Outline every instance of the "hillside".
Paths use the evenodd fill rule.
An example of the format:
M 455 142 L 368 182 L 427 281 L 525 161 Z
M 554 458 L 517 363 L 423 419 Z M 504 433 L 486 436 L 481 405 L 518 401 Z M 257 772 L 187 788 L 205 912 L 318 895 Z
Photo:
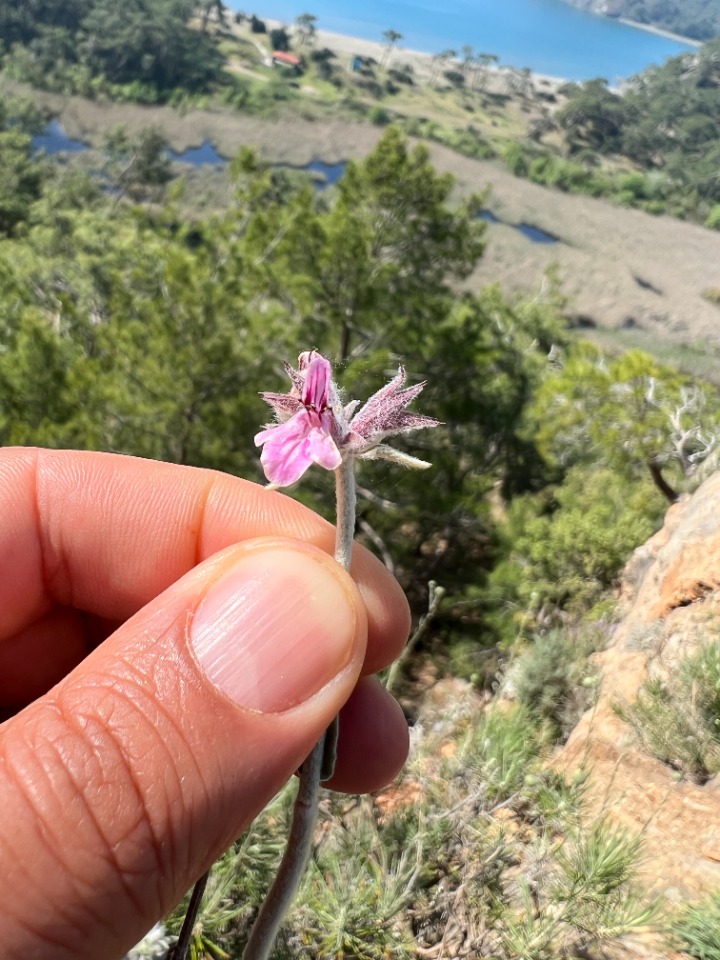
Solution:
M 615 17 L 622 17 L 639 23 L 657 27 L 685 36 L 700 40 L 705 40 L 718 35 L 720 31 L 720 0 L 565 0 L 575 6 L 597 13 Z

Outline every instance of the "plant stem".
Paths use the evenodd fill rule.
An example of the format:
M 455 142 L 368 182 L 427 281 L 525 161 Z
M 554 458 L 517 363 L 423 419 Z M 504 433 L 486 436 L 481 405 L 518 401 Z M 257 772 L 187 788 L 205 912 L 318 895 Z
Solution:
M 336 561 L 349 571 L 350 567 L 355 525 L 356 499 L 356 490 L 354 466 L 354 461 L 353 457 L 348 457 L 335 472 L 336 482 L 336 506 L 337 512 L 335 554 Z
M 438 586 L 433 580 L 428 583 L 429 592 L 427 613 L 421 617 L 415 630 L 399 657 L 394 662 L 389 671 L 385 685 L 387 691 L 392 692 L 396 681 L 405 662 L 427 630 L 435 616 L 446 591 L 444 587 Z
M 293 901 L 310 856 L 315 825 L 317 817 L 320 782 L 331 777 L 334 769 L 338 718 L 336 717 L 300 769 L 298 790 L 294 806 L 291 826 L 286 849 L 274 880 L 256 919 L 243 955 L 243 960 L 267 960 L 271 954 L 279 928 Z M 350 567 L 355 523 L 356 501 L 354 459 L 349 457 L 335 470 L 337 511 L 335 558 L 347 571 Z
M 291 825 L 286 848 L 275 878 L 255 921 L 243 955 L 243 960 L 267 960 L 273 948 L 278 931 L 293 900 L 310 856 L 315 824 L 317 817 L 321 767 L 323 758 L 325 734 L 324 734 L 300 769 L 298 790 L 294 805 Z
M 209 878 L 209 870 L 194 885 L 188 907 L 178 939 L 171 954 L 171 960 L 185 960 L 204 892 Z

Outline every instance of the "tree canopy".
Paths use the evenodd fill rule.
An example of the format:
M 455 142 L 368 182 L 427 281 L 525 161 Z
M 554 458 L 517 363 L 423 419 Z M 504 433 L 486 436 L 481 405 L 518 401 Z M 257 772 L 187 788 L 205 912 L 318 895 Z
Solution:
M 208 90 L 221 79 L 223 61 L 216 42 L 207 32 L 191 29 L 191 21 L 197 12 L 195 0 L 129 0 L 121 5 L 109 0 L 72 0 L 68 3 L 57 0 L 0 0 L 0 33 L 5 45 L 4 67 L 12 76 L 39 86 L 91 95 L 104 83 L 110 91 L 115 86 L 133 86 L 138 96 L 143 89 L 146 100 L 161 100 L 177 89 L 195 92 Z
M 108 139 L 108 172 L 123 194 L 105 192 L 94 177 L 30 157 L 22 121 L 0 137 L 0 148 L 19 161 L 18 187 L 0 203 L 7 219 L 0 242 L 0 443 L 105 449 L 224 470 L 263 481 L 252 438 L 268 415 L 258 393 L 283 388 L 282 362 L 313 346 L 335 361 L 349 398 L 367 398 L 403 363 L 412 381 L 427 379 L 423 410 L 444 422 L 442 428 L 412 442 L 412 449 L 433 464 L 431 476 L 409 473 L 401 478 L 381 462 L 361 465 L 359 516 L 361 534 L 389 560 L 419 610 L 433 579 L 449 592 L 440 623 L 444 639 L 488 643 L 512 635 L 513 610 L 536 596 L 560 611 L 574 609 L 607 589 L 630 543 L 653 527 L 662 511 L 661 477 L 674 492 L 687 484 L 715 434 L 717 400 L 641 355 L 610 361 L 589 347 L 569 347 L 552 282 L 543 297 L 509 303 L 494 286 L 472 295 L 460 288 L 484 250 L 481 196 L 456 201 L 451 178 L 434 170 L 424 146 L 411 147 L 393 126 L 364 160 L 350 163 L 334 193 L 320 192 L 244 150 L 232 164 L 233 198 L 221 212 L 188 217 L 176 186 L 161 204 L 163 171 L 152 130 L 135 140 L 116 130 Z M 607 542 L 592 571 L 593 588 L 569 575 L 580 540 L 568 533 L 575 515 L 589 518 L 583 550 L 591 550 L 593 515 L 601 523 Z M 330 517 L 333 479 L 317 469 L 296 494 Z M 588 487 L 584 479 L 600 469 L 613 480 Z M 552 565 L 542 543 L 553 543 Z

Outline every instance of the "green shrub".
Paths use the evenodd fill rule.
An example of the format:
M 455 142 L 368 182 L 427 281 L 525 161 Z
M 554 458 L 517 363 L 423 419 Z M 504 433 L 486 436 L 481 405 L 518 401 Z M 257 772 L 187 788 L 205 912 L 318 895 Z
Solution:
M 391 122 L 392 118 L 391 114 L 384 108 L 378 105 L 374 105 L 369 111 L 368 118 L 373 125 L 384 126 Z
M 643 745 L 652 755 L 696 781 L 703 782 L 720 772 L 720 641 L 714 641 L 704 645 L 698 652 L 684 659 L 667 680 L 651 679 L 645 683 L 635 703 L 629 707 L 618 705 L 619 714 L 632 726 Z
M 679 938 L 681 947 L 685 953 L 699 960 L 720 960 L 720 891 L 716 891 L 704 900 L 686 909 L 674 926 L 674 932 Z
M 557 735 L 567 735 L 575 725 L 580 716 L 593 702 L 599 678 L 588 658 L 606 644 L 607 636 L 600 627 L 580 629 L 555 629 L 534 636 L 530 644 L 511 664 L 506 672 L 503 687 L 509 692 L 534 715 L 550 722 Z
M 505 644 L 548 628 L 562 612 L 578 616 L 585 614 L 602 600 L 615 581 L 631 552 L 653 533 L 661 517 L 664 505 L 648 480 L 637 481 L 632 486 L 617 470 L 577 465 L 568 470 L 563 483 L 534 495 L 516 498 L 510 505 L 505 522 L 499 530 L 500 556 L 488 579 L 488 620 Z
M 283 925 L 273 957 L 301 960 L 382 960 L 434 953 L 447 942 L 472 942 L 475 955 L 507 960 L 585 956 L 587 945 L 618 943 L 624 935 L 652 921 L 653 907 L 640 902 L 632 877 L 640 850 L 638 841 L 601 823 L 583 831 L 579 814 L 580 787 L 540 768 L 548 743 L 545 728 L 523 707 L 492 707 L 480 713 L 466 704 L 450 720 L 444 712 L 437 735 L 431 709 L 403 777 L 375 800 L 328 795 L 323 801 L 313 857 L 293 909 Z M 286 788 L 214 869 L 195 932 L 197 956 L 241 955 L 250 926 L 283 849 L 293 788 Z M 169 922 L 171 932 L 177 931 L 181 910 Z
M 283 28 L 275 28 L 270 31 L 269 37 L 272 50 L 282 52 L 288 52 L 291 46 L 289 37 L 286 30 Z
M 710 229 L 716 230 L 720 230 L 720 204 L 716 204 L 711 209 L 705 221 L 705 226 Z
M 514 176 L 524 177 L 528 175 L 529 167 L 529 162 L 527 157 L 520 144 L 516 142 L 507 145 L 503 154 L 503 160 L 510 171 Z
M 667 205 L 665 201 L 660 199 L 651 199 L 641 204 L 641 208 L 646 212 L 656 216 L 661 216 L 667 212 Z
M 621 176 L 619 184 L 621 191 L 626 191 L 638 199 L 647 199 L 646 188 L 646 182 L 645 175 L 638 171 Z
M 502 802 L 521 788 L 532 764 L 545 744 L 549 742 L 547 728 L 543 727 L 527 708 L 521 705 L 515 705 L 507 709 L 499 707 L 487 709 L 461 743 L 451 768 L 472 769 L 481 782 L 484 795 L 490 803 Z

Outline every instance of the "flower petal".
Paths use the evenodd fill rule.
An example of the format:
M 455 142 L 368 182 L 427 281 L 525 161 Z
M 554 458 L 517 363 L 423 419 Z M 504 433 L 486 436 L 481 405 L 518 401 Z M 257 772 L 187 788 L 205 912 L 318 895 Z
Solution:
M 289 420 L 260 432 L 255 437 L 255 445 L 264 445 L 261 457 L 261 462 L 268 480 L 276 486 L 287 486 L 297 481 L 314 461 L 310 453 L 309 434 L 316 432 L 308 413 L 304 409 Z
M 314 354 L 307 367 L 302 396 L 302 401 L 307 407 L 311 407 L 319 412 L 323 412 L 327 406 L 329 387 L 332 375 L 331 364 L 319 354 Z
M 308 446 L 308 452 L 313 462 L 329 470 L 334 470 L 338 468 L 342 461 L 342 456 L 333 438 L 320 429 L 313 429 L 308 436 L 307 440 Z

